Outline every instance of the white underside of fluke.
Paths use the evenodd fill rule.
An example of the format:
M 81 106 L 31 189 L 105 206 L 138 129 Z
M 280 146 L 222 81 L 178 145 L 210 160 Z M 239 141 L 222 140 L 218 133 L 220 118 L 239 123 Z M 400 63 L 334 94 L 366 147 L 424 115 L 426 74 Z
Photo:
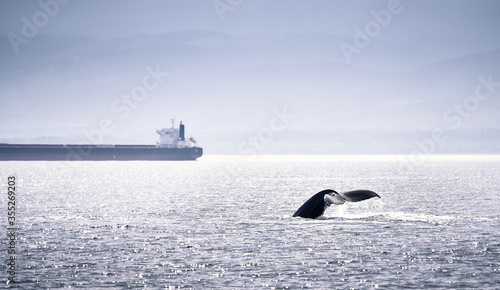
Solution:
M 326 207 L 328 207 L 332 204 L 340 205 L 345 203 L 346 200 L 341 196 L 337 194 L 334 193 L 333 195 L 327 194 L 324 195 L 324 199 Z

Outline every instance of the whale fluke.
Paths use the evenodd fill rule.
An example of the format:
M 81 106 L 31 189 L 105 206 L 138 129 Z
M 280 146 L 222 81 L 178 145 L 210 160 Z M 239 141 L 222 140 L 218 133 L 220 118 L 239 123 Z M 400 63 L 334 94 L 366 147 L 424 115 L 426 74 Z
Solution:
M 341 205 L 347 201 L 352 202 L 357 202 L 375 197 L 380 197 L 377 193 L 367 190 L 357 190 L 340 193 L 340 194 L 333 190 L 329 189 L 317 193 L 308 200 L 294 213 L 293 217 L 315 218 L 321 216 L 328 207 L 332 204 Z

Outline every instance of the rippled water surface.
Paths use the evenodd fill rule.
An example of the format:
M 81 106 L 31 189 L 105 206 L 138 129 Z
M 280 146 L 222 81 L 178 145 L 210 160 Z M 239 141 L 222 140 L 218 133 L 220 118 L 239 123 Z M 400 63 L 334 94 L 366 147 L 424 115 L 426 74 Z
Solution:
M 110 287 L 197 288 L 340 288 L 457 288 L 500 289 L 500 156 L 464 157 L 451 156 L 430 158 L 423 164 L 407 167 L 396 157 L 322 157 L 316 156 L 259 158 L 251 161 L 240 157 L 204 157 L 194 162 L 0 162 L 2 219 L 6 225 L 7 176 L 15 174 L 17 178 L 17 215 L 19 226 L 17 252 L 17 282 L 11 285 L 26 289 L 65 287 L 100 288 Z M 322 218 L 314 220 L 290 217 L 312 194 L 327 188 L 338 190 L 371 189 L 383 198 L 330 207 Z M 2 240 L 2 282 L 6 282 L 7 238 Z

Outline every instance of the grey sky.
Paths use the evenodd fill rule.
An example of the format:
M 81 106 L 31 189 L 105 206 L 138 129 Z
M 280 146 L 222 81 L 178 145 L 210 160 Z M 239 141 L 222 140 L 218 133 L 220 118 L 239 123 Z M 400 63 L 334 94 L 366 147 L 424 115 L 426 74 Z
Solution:
M 457 121 L 446 112 L 472 95 L 480 77 L 492 75 L 495 80 L 500 79 L 500 37 L 500 1 L 253 1 L 249 0 L 185 1 L 0 1 L 0 60 L 3 64 L 0 80 L 1 114 L 0 141 L 39 142 L 78 142 L 104 118 L 112 118 L 117 128 L 105 137 L 103 143 L 152 143 L 156 137 L 152 129 L 167 123 L 171 116 L 183 119 L 191 132 L 217 153 L 239 153 L 238 146 L 265 128 L 273 117 L 273 110 L 287 108 L 297 116 L 261 153 L 278 153 L 282 147 L 289 153 L 320 153 L 355 152 L 398 153 L 411 151 L 417 141 L 427 137 L 434 128 L 447 130 L 448 141 L 442 152 L 496 152 L 500 140 L 494 139 L 484 143 L 477 131 L 500 130 L 499 97 L 482 101 L 474 111 L 462 116 L 460 128 L 452 128 Z M 148 70 L 158 66 L 170 76 L 123 119 L 112 110 L 113 104 L 140 84 Z M 34 35 L 25 35 L 29 25 L 36 27 Z M 366 149 L 365 142 L 372 142 L 374 147 Z M 18 108 L 14 114 L 8 106 Z

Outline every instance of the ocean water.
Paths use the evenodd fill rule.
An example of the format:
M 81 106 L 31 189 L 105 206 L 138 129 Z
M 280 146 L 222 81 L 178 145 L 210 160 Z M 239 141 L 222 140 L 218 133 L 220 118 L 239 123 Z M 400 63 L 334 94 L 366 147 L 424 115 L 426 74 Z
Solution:
M 425 162 L 407 166 L 397 156 L 285 156 L 261 158 L 205 156 L 195 162 L 0 162 L 0 181 L 2 228 L 7 224 L 7 176 L 16 175 L 16 222 L 19 227 L 17 232 L 15 282 L 7 284 L 8 238 L 3 233 L 0 268 L 3 287 L 36 288 L 78 287 L 83 288 L 236 288 L 282 289 L 287 288 L 342 289 L 377 288 L 500 289 L 500 156 L 428 156 Z M 290 217 L 310 196 L 326 188 L 342 191 L 370 188 L 383 198 L 329 207 L 322 218 L 312 220 Z

